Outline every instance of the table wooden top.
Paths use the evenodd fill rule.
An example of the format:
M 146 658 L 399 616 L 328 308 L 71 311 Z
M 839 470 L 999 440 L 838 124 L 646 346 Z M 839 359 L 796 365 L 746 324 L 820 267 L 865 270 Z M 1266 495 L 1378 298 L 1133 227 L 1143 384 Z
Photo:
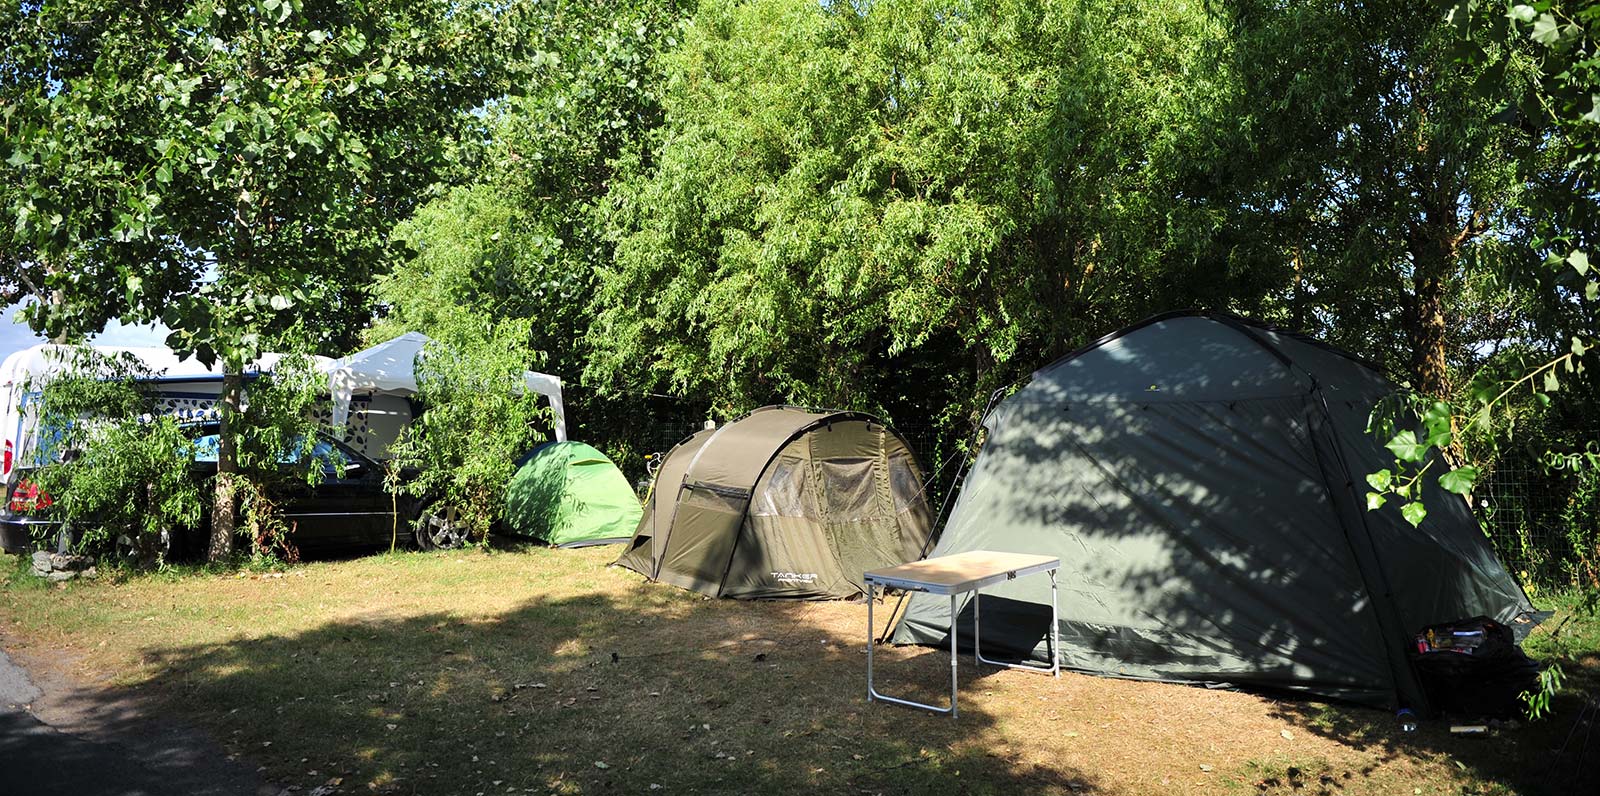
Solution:
M 1040 555 L 979 550 L 928 559 L 866 572 L 865 579 L 883 585 L 899 588 L 912 588 L 939 593 L 951 593 L 970 590 L 993 582 L 1060 567 L 1060 558 Z

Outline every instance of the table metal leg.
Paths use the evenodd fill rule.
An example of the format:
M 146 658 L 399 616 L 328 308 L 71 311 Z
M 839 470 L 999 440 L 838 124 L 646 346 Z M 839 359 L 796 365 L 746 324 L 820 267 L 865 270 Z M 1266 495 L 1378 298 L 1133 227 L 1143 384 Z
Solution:
M 988 659 L 982 656 L 980 643 L 981 633 L 981 590 L 973 590 L 974 618 L 974 653 L 977 661 L 1000 667 L 1043 673 L 1050 673 L 1055 676 L 1059 676 L 1059 666 L 1056 639 L 1056 587 L 1053 569 L 1051 570 L 1052 598 L 1052 608 L 1051 631 L 1047 638 L 1051 652 L 1052 662 L 1050 666 L 1003 662 Z
M 955 716 L 957 710 L 956 697 L 957 693 L 956 642 L 955 595 L 951 595 L 951 701 L 949 707 L 941 707 L 912 700 L 885 695 L 876 691 L 874 680 L 874 641 L 873 610 L 874 590 L 869 583 L 868 588 L 869 605 L 868 610 L 869 631 L 868 650 L 868 701 L 880 701 Z
M 1050 629 L 1050 642 L 1052 665 L 1052 676 L 1058 678 L 1060 673 L 1059 638 L 1059 624 L 1057 594 L 1058 590 L 1057 579 L 1057 570 L 1051 568 L 1048 572 L 1051 583 L 1052 595 L 1052 615 Z
M 875 626 L 873 612 L 873 605 L 875 601 L 875 587 L 870 581 L 867 585 L 867 593 L 868 609 L 867 613 L 868 625 L 867 668 L 868 689 L 867 698 L 870 703 L 874 697 L 873 680 L 873 668 L 874 648 Z
M 950 713 L 953 718 L 957 715 L 958 664 L 957 647 L 957 598 L 956 594 L 950 594 L 950 603 L 951 679 L 951 696 Z

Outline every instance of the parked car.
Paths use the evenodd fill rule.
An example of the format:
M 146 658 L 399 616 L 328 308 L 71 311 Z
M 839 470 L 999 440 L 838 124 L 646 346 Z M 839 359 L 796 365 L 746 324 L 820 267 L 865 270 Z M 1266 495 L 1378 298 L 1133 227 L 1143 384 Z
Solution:
M 399 543 L 427 549 L 458 547 L 466 541 L 467 532 L 453 508 L 431 501 L 386 491 L 384 467 L 337 440 L 319 435 L 310 454 L 322 471 L 322 480 L 313 488 L 299 475 L 286 472 L 276 498 L 290 531 L 288 541 L 302 552 L 328 552 L 389 546 L 397 535 Z M 6 500 L 0 511 L 0 547 L 18 553 L 31 547 L 33 540 L 50 535 L 57 523 L 49 517 L 51 498 L 29 482 L 26 469 L 18 469 L 6 485 Z M 167 540 L 169 557 L 179 560 L 203 556 L 210 534 L 210 511 L 203 511 L 200 526 L 180 530 Z M 194 425 L 196 448 L 192 471 L 197 479 L 207 482 L 217 473 L 217 423 Z M 292 458 L 282 463 L 287 471 L 298 463 Z M 401 471 L 402 479 L 414 474 Z

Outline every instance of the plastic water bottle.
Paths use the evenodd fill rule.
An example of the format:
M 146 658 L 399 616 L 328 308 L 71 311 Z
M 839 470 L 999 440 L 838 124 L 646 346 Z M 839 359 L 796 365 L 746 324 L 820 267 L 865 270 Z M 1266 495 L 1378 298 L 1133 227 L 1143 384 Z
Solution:
M 1409 708 L 1401 708 L 1396 715 L 1403 732 L 1410 733 L 1415 732 L 1417 728 L 1417 718 L 1415 713 Z

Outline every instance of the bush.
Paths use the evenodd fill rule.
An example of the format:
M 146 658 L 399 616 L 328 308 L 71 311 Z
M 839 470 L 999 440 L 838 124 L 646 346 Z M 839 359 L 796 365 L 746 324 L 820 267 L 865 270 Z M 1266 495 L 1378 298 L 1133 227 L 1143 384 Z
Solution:
M 318 421 L 318 410 L 329 398 L 327 376 L 318 370 L 312 357 L 302 354 L 290 354 L 278 361 L 271 372 L 262 374 L 247 386 L 237 429 L 236 454 L 240 477 L 236 486 L 242 520 L 237 527 L 249 540 L 252 557 L 258 560 L 278 556 L 290 561 L 298 560 L 298 552 L 289 540 L 290 529 L 278 504 L 286 489 L 298 483 L 316 488 L 324 476 L 323 463 L 312 457 L 318 434 L 330 431 Z
M 533 355 L 529 345 L 529 320 L 513 320 L 486 326 L 466 318 L 455 318 L 433 329 L 435 336 L 416 365 L 418 400 L 423 409 L 391 448 L 390 487 L 422 499 L 433 499 L 433 506 L 450 508 L 469 538 L 485 544 L 490 530 L 503 517 L 506 489 L 518 459 L 544 437 L 538 430 L 548 414 L 540 405 L 540 396 L 526 389 L 523 376 Z M 402 484 L 399 477 L 400 469 L 415 469 L 418 476 Z
M 39 414 L 40 441 L 33 462 L 39 469 L 29 477 L 54 499 L 48 514 L 71 529 L 78 552 L 105 554 L 119 547 L 142 563 L 162 563 L 175 533 L 198 524 L 202 511 L 201 492 L 189 469 L 195 447 L 174 417 L 154 415 L 155 401 L 138 380 L 151 375 L 132 356 L 109 357 L 83 347 L 71 353 L 67 371 L 42 384 Z

